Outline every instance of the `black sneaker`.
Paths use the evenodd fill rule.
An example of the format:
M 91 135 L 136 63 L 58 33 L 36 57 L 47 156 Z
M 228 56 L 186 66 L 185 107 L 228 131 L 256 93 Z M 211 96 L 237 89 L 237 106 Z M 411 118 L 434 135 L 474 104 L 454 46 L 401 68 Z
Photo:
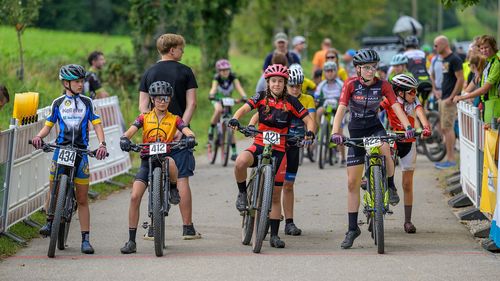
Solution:
M 279 236 L 275 235 L 276 236 L 271 236 L 270 241 L 270 246 L 276 248 L 284 248 L 285 246 L 285 242 L 281 240 Z
M 85 254 L 94 254 L 94 250 L 89 241 L 85 240 L 84 240 L 81 245 L 81 252 Z
M 238 155 L 235 153 L 231 155 L 231 160 L 234 161 L 236 160 Z
M 246 210 L 247 208 L 247 194 L 245 191 L 244 193 L 240 192 L 239 191 L 238 196 L 236 202 L 236 207 L 238 211 L 242 212 Z
M 169 198 L 169 202 L 174 205 L 176 205 L 180 203 L 180 198 L 181 200 L 179 193 L 178 188 L 171 188 L 169 192 L 170 194 Z
M 154 227 L 151 225 L 150 225 L 146 233 L 144 234 L 143 239 L 145 240 L 154 241 Z
M 52 222 L 47 222 L 46 224 L 42 226 L 39 230 L 39 234 L 45 236 L 50 236 L 51 232 Z
M 389 202 L 392 206 L 396 206 L 399 203 L 400 199 L 399 195 L 398 195 L 396 187 L 390 187 L 390 185 L 388 189 L 389 193 Z
M 341 244 L 341 248 L 344 249 L 348 249 L 352 247 L 354 241 L 361 233 L 361 231 L 359 227 L 358 226 L 356 230 L 348 230 L 350 231 L 346 232 L 346 236 L 344 240 Z
M 201 239 L 201 233 L 197 232 L 196 231 L 193 224 L 189 224 L 191 225 L 183 225 L 183 240 L 188 240 Z
M 285 231 L 284 229 L 285 235 L 300 236 L 302 232 L 301 229 L 297 228 L 295 224 L 293 223 L 289 223 L 285 225 Z
M 129 241 L 131 240 L 127 241 L 125 245 L 120 250 L 122 254 L 128 254 L 135 253 L 136 251 L 136 243 L 133 241 Z

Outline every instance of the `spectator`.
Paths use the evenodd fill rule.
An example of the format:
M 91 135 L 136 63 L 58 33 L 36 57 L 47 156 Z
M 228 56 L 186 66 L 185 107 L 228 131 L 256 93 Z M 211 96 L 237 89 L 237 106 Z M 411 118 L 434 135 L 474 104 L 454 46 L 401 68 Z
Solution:
M 434 95 L 437 99 L 440 99 L 442 94 L 442 90 L 443 70 L 443 63 L 442 58 L 438 55 L 436 55 L 432 57 L 429 69 L 430 77 L 432 85 L 432 91 Z
M 279 64 L 288 66 L 288 61 L 287 57 L 284 53 L 276 52 L 272 55 L 271 64 Z M 262 74 L 257 84 L 256 89 L 256 93 L 264 91 L 266 91 L 267 87 L 266 80 L 264 77 L 264 74 Z
M 277 52 L 284 53 L 287 58 L 289 64 L 297 63 L 300 64 L 300 60 L 298 56 L 294 53 L 288 51 L 288 38 L 286 34 L 282 32 L 280 32 L 275 35 L 274 40 L 275 49 L 273 52 L 269 53 L 265 60 L 263 67 L 263 71 L 264 70 L 268 67 L 267 66 L 271 64 L 271 61 L 274 53 Z
M 9 94 L 7 89 L 4 85 L 0 84 L 0 109 L 7 103 L 10 101 Z
M 88 58 L 88 62 L 90 66 L 85 82 L 84 87 L 84 91 L 86 95 L 93 99 L 97 99 L 109 97 L 108 92 L 102 88 L 102 84 L 98 76 L 98 72 L 101 71 L 106 61 L 102 52 L 98 51 L 95 51 L 90 54 Z
M 314 55 L 312 62 L 313 66 L 312 70 L 313 74 L 318 70 L 322 70 L 323 69 L 323 65 L 326 59 L 325 56 L 326 56 L 326 52 L 332 47 L 332 43 L 330 38 L 324 38 L 322 43 L 321 46 L 321 50 L 317 51 Z
M 354 56 L 356 52 L 356 50 L 352 49 L 350 49 L 346 51 L 347 52 L 343 55 L 343 59 L 344 67 L 346 70 L 349 78 L 357 76 L 356 69 L 354 66 L 352 61 Z
M 330 61 L 334 62 L 338 67 L 337 75 L 342 81 L 346 81 L 348 77 L 347 71 L 343 68 L 344 67 L 339 66 L 339 52 L 334 48 L 329 48 L 325 54 L 325 62 Z
M 491 122 L 493 118 L 497 119 L 500 115 L 500 98 L 498 95 L 498 89 L 500 82 L 500 61 L 497 54 L 498 50 L 496 41 L 494 37 L 489 35 L 484 35 L 479 38 L 478 43 L 480 53 L 487 58 L 487 64 L 483 72 L 481 80 L 480 87 L 470 93 L 466 91 L 463 96 L 457 97 L 456 96 L 455 101 L 472 98 L 477 96 L 481 96 L 481 99 L 484 105 L 483 120 L 487 123 Z
M 478 88 L 481 82 L 481 78 L 485 67 L 487 62 L 484 56 L 478 52 L 469 52 L 468 57 L 468 64 L 470 68 L 470 72 L 467 78 L 464 88 L 464 92 L 470 92 Z M 474 106 L 479 106 L 480 102 L 480 98 L 476 97 L 473 102 Z
M 302 54 L 306 47 L 306 39 L 302 36 L 295 36 L 292 41 L 292 45 L 293 49 L 292 48 L 291 53 L 296 55 L 299 59 L 300 60 L 302 60 Z
M 455 139 L 454 124 L 457 117 L 457 108 L 454 102 L 454 97 L 460 93 L 462 88 L 464 79 L 463 75 L 461 59 L 455 54 L 451 50 L 447 37 L 441 35 L 435 38 L 434 43 L 434 47 L 441 58 L 443 62 L 443 69 L 442 92 L 439 108 L 441 123 L 441 128 L 445 142 L 446 150 L 446 161 L 435 163 L 435 167 L 439 169 L 444 169 L 456 167 L 455 154 Z
M 194 75 L 191 68 L 179 62 L 182 58 L 184 52 L 185 42 L 184 38 L 180 35 L 174 34 L 163 34 L 158 38 L 156 43 L 157 49 L 161 56 L 161 59 L 147 70 L 142 76 L 139 89 L 140 93 L 139 102 L 139 109 L 141 113 L 150 112 L 150 99 L 148 93 L 149 86 L 156 81 L 165 81 L 174 86 L 174 95 L 168 107 L 168 111 L 176 115 L 181 116 L 185 124 L 189 124 L 196 108 L 196 89 L 198 86 Z M 201 238 L 201 234 L 195 231 L 192 221 L 192 201 L 191 190 L 189 184 L 189 177 L 193 176 L 195 167 L 195 160 L 192 149 L 182 149 L 172 153 L 172 156 L 178 168 L 178 180 L 177 185 L 181 198 L 179 206 L 183 224 L 183 239 L 188 240 Z M 178 140 L 183 137 L 182 133 L 177 132 L 174 139 Z M 148 238 L 152 236 L 152 227 L 147 234 Z

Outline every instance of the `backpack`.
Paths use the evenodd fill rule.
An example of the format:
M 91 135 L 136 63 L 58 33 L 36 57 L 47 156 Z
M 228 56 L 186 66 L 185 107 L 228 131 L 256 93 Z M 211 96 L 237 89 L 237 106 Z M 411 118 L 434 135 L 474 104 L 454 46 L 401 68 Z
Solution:
M 414 77 L 419 83 L 417 91 L 425 94 L 425 100 L 428 95 L 432 90 L 432 85 L 429 74 L 426 67 L 426 57 L 423 58 L 409 58 L 407 66 L 408 71 L 411 72 Z

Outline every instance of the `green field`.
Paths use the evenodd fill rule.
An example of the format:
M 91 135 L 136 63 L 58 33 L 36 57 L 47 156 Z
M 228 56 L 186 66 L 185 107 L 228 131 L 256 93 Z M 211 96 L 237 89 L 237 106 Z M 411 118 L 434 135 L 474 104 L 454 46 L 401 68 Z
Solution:
M 100 50 L 107 54 L 114 53 L 117 47 L 131 54 L 132 46 L 130 38 L 123 36 L 113 36 L 85 33 L 66 32 L 29 28 L 24 32 L 23 39 L 25 63 L 25 80 L 22 82 L 16 79 L 16 71 L 19 66 L 19 60 L 17 38 L 13 27 L 0 26 L 0 82 L 8 87 L 12 100 L 0 112 L 0 128 L 6 129 L 12 112 L 14 93 L 33 91 L 40 93 L 40 107 L 49 106 L 52 100 L 62 92 L 62 88 L 58 79 L 58 71 L 61 65 L 72 63 L 76 63 L 87 66 L 86 58 L 88 54 L 94 50 Z M 255 88 L 255 84 L 260 74 L 260 70 L 263 59 L 240 55 L 229 57 L 235 72 L 240 76 L 248 95 L 252 95 Z M 206 140 L 206 133 L 212 110 L 207 98 L 210 85 L 199 85 L 198 94 L 198 105 L 192 123 L 192 127 L 196 134 L 200 144 L 204 144 Z M 127 97 L 138 97 L 137 82 L 132 82 L 127 89 L 114 89 L 109 85 L 103 84 L 110 93 L 119 97 L 125 119 L 129 123 L 138 115 L 138 99 Z M 182 62 L 193 68 L 195 71 L 200 69 L 200 50 L 197 46 L 187 45 Z M 195 73 L 198 78 L 202 76 L 212 77 L 214 73 Z

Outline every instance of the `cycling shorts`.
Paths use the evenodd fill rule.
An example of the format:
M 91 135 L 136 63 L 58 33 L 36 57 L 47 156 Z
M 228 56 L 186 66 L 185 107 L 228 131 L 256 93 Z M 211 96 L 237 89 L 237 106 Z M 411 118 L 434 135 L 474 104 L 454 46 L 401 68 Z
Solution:
M 149 178 L 149 162 L 148 158 L 142 158 L 141 160 L 141 164 L 137 173 L 135 177 L 134 181 L 139 181 L 143 182 L 146 186 L 147 187 L 148 186 Z M 157 167 L 160 167 L 160 164 L 158 162 L 154 161 L 153 162 L 153 169 Z
M 299 164 L 300 148 L 301 147 L 293 146 L 288 146 L 286 150 L 286 156 L 284 160 L 284 164 L 286 168 L 285 179 L 285 181 L 290 182 L 294 182 L 295 180 L 298 169 Z
M 285 169 L 286 161 L 283 161 L 284 155 L 285 157 L 285 152 L 274 150 L 272 152 L 272 156 L 274 157 L 276 161 L 275 166 L 276 167 L 274 185 L 277 186 L 282 186 L 285 176 Z M 254 143 L 248 148 L 245 151 L 252 153 L 254 160 L 253 158 L 253 163 L 251 166 L 252 168 L 257 166 L 258 164 L 258 156 L 262 154 L 263 152 L 264 146 L 259 145 Z
M 77 154 L 75 161 L 75 167 L 76 169 L 74 175 L 75 175 L 74 182 L 75 184 L 88 185 L 89 183 L 89 169 L 88 156 L 85 154 L 81 156 Z M 54 152 L 51 164 L 49 178 L 51 182 L 56 174 L 57 159 L 59 154 L 58 147 Z M 60 165 L 57 175 L 61 174 L 68 167 L 66 166 Z
M 361 129 L 353 129 L 349 130 L 349 134 L 351 138 L 359 138 L 373 136 L 386 136 L 386 131 L 379 121 L 375 126 L 369 128 Z M 351 166 L 360 165 L 365 163 L 365 159 L 366 151 L 364 147 L 353 146 L 355 147 L 349 147 L 348 151 L 347 160 L 347 166 Z
M 403 172 L 404 171 L 413 171 L 415 170 L 416 162 L 416 143 L 414 142 L 396 142 L 397 152 L 397 156 L 400 157 L 400 164 Z

